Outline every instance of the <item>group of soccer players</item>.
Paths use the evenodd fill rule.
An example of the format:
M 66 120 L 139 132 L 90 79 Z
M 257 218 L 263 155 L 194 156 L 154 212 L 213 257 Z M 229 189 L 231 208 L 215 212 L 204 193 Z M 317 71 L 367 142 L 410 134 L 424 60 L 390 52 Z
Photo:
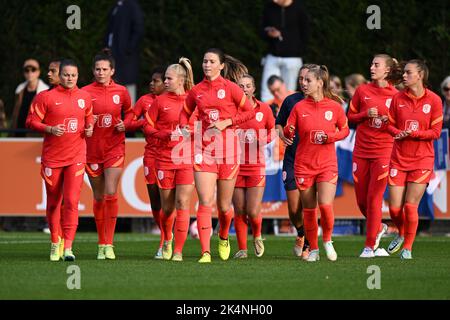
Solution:
M 118 211 L 117 188 L 125 158 L 125 131 L 143 130 L 147 144 L 144 153 L 144 172 L 154 217 L 161 230 L 160 245 L 154 258 L 183 262 L 183 247 L 188 234 L 192 193 L 196 189 L 200 201 L 196 215 L 201 248 L 200 263 L 211 263 L 210 242 L 213 206 L 217 206 L 219 222 L 218 254 L 222 260 L 230 259 L 229 231 L 233 215 L 239 249 L 233 257 L 248 258 L 247 243 L 248 224 L 251 225 L 255 256 L 261 257 L 265 250 L 261 232 L 262 224 L 261 203 L 265 185 L 264 146 L 275 138 L 275 122 L 279 137 L 287 146 L 283 166 L 283 178 L 288 197 L 289 216 L 298 233 L 294 254 L 309 262 L 319 261 L 317 206 L 320 210 L 324 249 L 328 259 L 334 261 L 338 258 L 331 239 L 334 222 L 333 204 L 338 176 L 335 142 L 343 139 L 350 133 L 341 99 L 331 91 L 328 67 L 309 63 L 301 68 L 298 79 L 301 91 L 286 98 L 275 121 L 269 106 L 254 97 L 255 83 L 245 66 L 238 60 L 212 47 L 205 52 L 202 64 L 204 79 L 195 86 L 191 62 L 185 58 L 165 69 L 154 70 L 149 93 L 140 98 L 133 109 L 126 88 L 114 82 L 115 62 L 109 52 L 104 51 L 95 56 L 93 63 L 94 83 L 79 89 L 77 85 L 78 67 L 72 60 L 63 60 L 60 64 L 59 85 L 34 97 L 27 121 L 29 127 L 44 133 L 41 175 L 45 182 L 47 193 L 47 217 L 51 234 L 50 261 L 75 260 L 72 248 L 78 222 L 78 203 L 85 169 L 93 190 L 93 206 L 98 235 L 98 260 L 115 259 L 113 240 Z M 353 163 L 353 174 L 358 205 L 367 220 L 366 242 L 360 258 L 372 258 L 387 227 L 381 220 L 382 195 L 389 183 L 390 216 L 400 231 L 387 249 L 391 254 L 402 248 L 401 259 L 410 259 L 418 222 L 418 204 L 433 173 L 433 140 L 439 138 L 442 125 L 442 104 L 438 96 L 427 88 L 428 68 L 421 60 L 410 60 L 402 68 L 396 60 L 385 54 L 374 55 L 370 70 L 372 83 L 359 86 L 349 105 L 348 120 L 358 124 Z M 402 81 L 404 89 L 398 92 L 395 86 Z

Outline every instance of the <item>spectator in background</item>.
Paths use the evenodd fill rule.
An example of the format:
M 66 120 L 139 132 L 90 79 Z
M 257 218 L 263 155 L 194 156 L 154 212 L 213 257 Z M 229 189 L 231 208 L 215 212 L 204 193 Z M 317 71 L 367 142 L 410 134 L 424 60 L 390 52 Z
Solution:
M 14 107 L 11 120 L 11 129 L 25 129 L 26 121 L 30 105 L 36 94 L 49 88 L 39 77 L 40 75 L 40 67 L 38 61 L 34 59 L 27 59 L 24 63 L 23 67 L 24 77 L 27 80 L 17 86 L 15 93 L 16 94 Z M 18 132 L 16 133 L 12 133 L 12 136 L 17 137 L 26 137 L 26 132 Z
M 105 41 L 105 45 L 111 49 L 116 62 L 116 67 L 115 80 L 120 84 L 126 86 L 131 98 L 132 104 L 136 103 L 137 91 L 137 84 L 139 65 L 139 43 L 142 38 L 144 31 L 144 24 L 143 13 L 137 0 L 119 0 L 109 14 L 109 19 Z
M 447 76 L 443 81 L 441 84 L 441 90 L 443 98 L 443 112 L 444 116 L 443 121 L 443 128 L 450 128 L 450 76 Z
M 273 0 L 267 2 L 264 8 L 262 22 L 262 33 L 269 46 L 268 54 L 262 60 L 263 69 L 261 91 L 261 100 L 266 101 L 272 98 L 267 85 L 268 78 L 272 75 L 278 75 L 282 77 L 286 83 L 288 90 L 296 90 L 298 73 L 302 63 L 301 55 L 304 53 L 306 45 L 308 32 L 308 19 L 301 1 L 289 0 Z
M 283 79 L 277 75 L 273 75 L 268 78 L 267 85 L 271 94 L 272 94 L 274 98 L 266 102 L 270 107 L 275 118 L 278 114 L 279 110 L 285 98 L 295 92 L 287 89 Z

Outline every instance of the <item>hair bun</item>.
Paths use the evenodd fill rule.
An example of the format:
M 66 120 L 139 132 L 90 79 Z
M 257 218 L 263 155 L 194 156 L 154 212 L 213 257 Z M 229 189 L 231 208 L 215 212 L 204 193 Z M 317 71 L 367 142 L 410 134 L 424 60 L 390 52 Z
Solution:
M 103 54 L 108 56 L 112 56 L 112 52 L 110 48 L 106 47 L 102 49 L 101 52 Z

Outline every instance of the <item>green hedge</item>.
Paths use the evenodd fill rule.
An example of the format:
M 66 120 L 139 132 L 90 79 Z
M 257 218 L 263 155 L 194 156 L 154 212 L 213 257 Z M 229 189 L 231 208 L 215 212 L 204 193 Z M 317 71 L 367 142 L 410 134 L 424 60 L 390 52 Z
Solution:
M 303 61 L 328 65 L 332 73 L 343 77 L 351 73 L 358 72 L 368 76 L 368 67 L 374 53 L 386 52 L 400 59 L 421 58 L 428 62 L 431 72 L 431 82 L 436 92 L 441 80 L 449 73 L 450 37 L 448 0 L 355 1 L 351 0 L 307 0 L 306 4 L 311 20 L 311 34 L 308 49 Z M 264 1 L 212 0 L 160 0 L 146 1 L 140 0 L 145 16 L 145 35 L 141 49 L 141 70 L 139 82 L 139 94 L 145 93 L 150 70 L 157 65 L 175 62 L 179 56 L 187 56 L 193 61 L 196 80 L 201 79 L 201 61 L 204 50 L 209 47 L 216 46 L 224 48 L 226 52 L 243 60 L 259 83 L 261 72 L 260 61 L 265 52 L 265 44 L 259 36 L 260 18 Z M 23 61 L 29 57 L 35 57 L 42 63 L 44 73 L 50 59 L 54 57 L 72 57 L 81 64 L 79 84 L 87 84 L 92 78 L 90 67 L 92 57 L 101 47 L 106 27 L 108 13 L 114 1 L 104 0 L 12 1 L 0 0 L 0 35 L 0 97 L 6 102 L 8 115 L 11 111 L 15 87 L 23 79 L 21 68 Z M 66 27 L 66 9 L 71 3 L 81 7 L 81 30 L 70 31 Z M 375 3 L 381 7 L 381 30 L 368 30 L 366 26 L 366 7 Z

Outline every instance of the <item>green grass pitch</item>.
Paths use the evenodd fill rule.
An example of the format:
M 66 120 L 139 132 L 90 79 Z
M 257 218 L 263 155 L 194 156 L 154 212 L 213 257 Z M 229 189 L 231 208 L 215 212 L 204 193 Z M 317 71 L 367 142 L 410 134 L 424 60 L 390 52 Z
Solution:
M 312 264 L 302 261 L 292 255 L 293 237 L 283 237 L 267 236 L 265 243 L 266 250 L 263 258 L 255 258 L 251 241 L 249 241 L 249 259 L 221 261 L 217 254 L 217 237 L 212 237 L 213 263 L 205 265 L 197 263 L 199 256 L 199 240 L 189 239 L 186 243 L 183 262 L 161 261 L 152 259 L 157 247 L 158 237 L 153 235 L 124 233 L 116 235 L 115 249 L 117 261 L 96 261 L 96 235 L 92 233 L 78 233 L 74 244 L 75 262 L 49 262 L 49 236 L 42 233 L 12 233 L 0 232 L 0 299 L 177 299 L 181 300 L 204 299 L 250 299 L 254 300 L 343 299 L 450 299 L 450 238 L 440 237 L 417 237 L 413 251 L 413 261 L 401 261 L 398 254 L 392 256 L 365 260 L 357 258 L 365 242 L 362 236 L 334 237 L 334 243 L 338 256 L 338 262 L 327 261 L 324 250 L 321 250 L 321 261 Z M 67 285 L 68 276 L 67 267 L 74 264 L 81 270 L 81 289 L 68 290 Z M 379 266 L 381 288 L 369 290 L 367 286 L 368 280 L 373 274 L 367 268 L 372 265 Z M 237 251 L 236 239 L 232 237 L 232 254 Z M 392 238 L 383 238 L 381 246 L 386 247 Z

